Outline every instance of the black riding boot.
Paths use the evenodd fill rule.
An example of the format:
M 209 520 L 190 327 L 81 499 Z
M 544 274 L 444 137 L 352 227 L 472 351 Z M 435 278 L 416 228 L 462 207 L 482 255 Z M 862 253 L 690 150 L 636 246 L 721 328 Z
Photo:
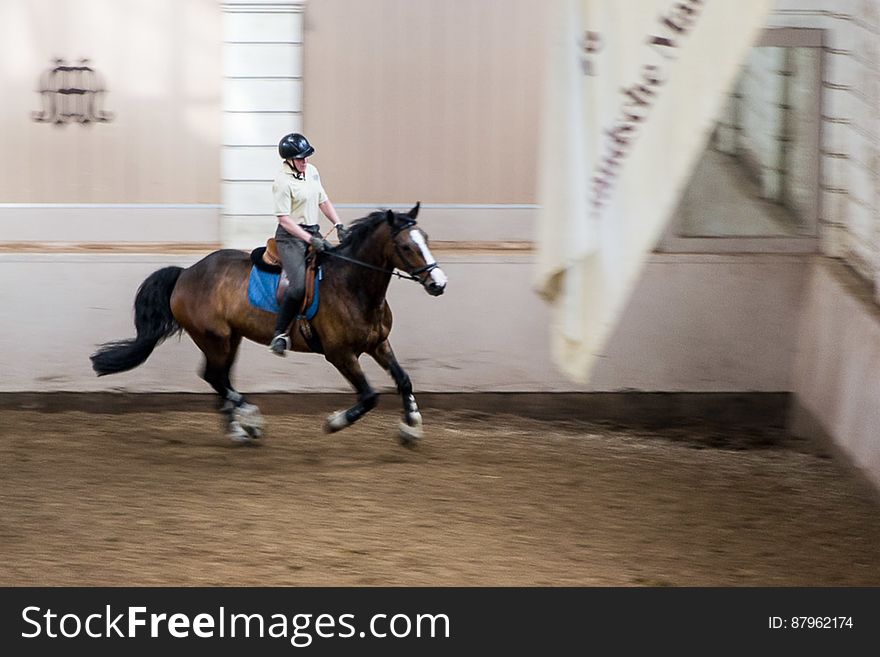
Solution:
M 276 355 L 284 357 L 286 352 L 291 346 L 291 341 L 287 332 L 291 323 L 294 319 L 300 304 L 299 299 L 291 299 L 289 296 L 285 295 L 282 306 L 279 311 L 273 338 L 270 344 L 270 351 Z

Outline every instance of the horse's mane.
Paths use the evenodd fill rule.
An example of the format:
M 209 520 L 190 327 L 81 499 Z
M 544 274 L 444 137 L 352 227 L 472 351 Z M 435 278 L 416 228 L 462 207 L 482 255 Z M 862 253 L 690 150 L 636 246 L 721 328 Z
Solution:
M 372 232 L 380 225 L 386 221 L 387 214 L 387 210 L 376 210 L 368 215 L 352 222 L 347 228 L 348 233 L 345 239 L 337 248 L 352 252 L 356 252 Z

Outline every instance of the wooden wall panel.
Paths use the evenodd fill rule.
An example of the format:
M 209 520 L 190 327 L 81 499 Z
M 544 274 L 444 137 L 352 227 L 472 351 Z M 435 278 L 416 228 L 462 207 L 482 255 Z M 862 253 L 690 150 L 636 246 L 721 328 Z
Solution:
M 4 0 L 0 5 L 0 79 L 4 88 L 0 110 L 0 203 L 219 203 L 220 194 L 221 5 L 211 0 Z M 41 76 L 58 56 L 75 65 L 84 57 L 101 74 L 107 91 L 103 107 L 114 115 L 109 123 L 53 125 L 34 121 L 31 113 L 42 108 L 38 89 Z
M 317 149 L 313 162 L 319 167 L 329 194 L 336 202 L 391 203 L 534 203 L 539 102 L 541 94 L 540 72 L 543 60 L 544 13 L 539 2 L 521 0 L 398 0 L 323 0 L 307 4 L 305 21 L 304 130 Z

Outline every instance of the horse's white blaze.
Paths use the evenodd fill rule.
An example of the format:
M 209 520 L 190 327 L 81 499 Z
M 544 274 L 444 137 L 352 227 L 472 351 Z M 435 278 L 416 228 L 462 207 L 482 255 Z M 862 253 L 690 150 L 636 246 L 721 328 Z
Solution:
M 433 256 L 421 231 L 417 229 L 412 229 L 410 234 L 414 243 L 418 246 L 427 265 L 436 264 L 436 261 Z M 447 283 L 447 278 L 444 272 L 439 267 L 435 267 L 430 273 L 431 278 L 438 286 L 445 287 Z

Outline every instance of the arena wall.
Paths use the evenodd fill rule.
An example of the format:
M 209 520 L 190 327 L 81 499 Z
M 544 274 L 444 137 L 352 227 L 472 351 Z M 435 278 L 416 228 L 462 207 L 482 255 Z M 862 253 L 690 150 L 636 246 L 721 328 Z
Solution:
M 530 291 L 531 254 L 440 251 L 436 254 L 450 279 L 448 293 L 434 299 L 412 282 L 393 280 L 388 295 L 396 319 L 391 336 L 396 352 L 420 391 L 500 391 L 543 392 L 580 391 L 790 391 L 796 334 L 808 270 L 807 262 L 795 256 L 655 255 L 649 260 L 643 277 L 590 387 L 565 381 L 550 361 L 546 306 Z M 203 254 L 190 252 L 177 254 L 119 253 L 0 254 L 0 278 L 11 283 L 0 286 L 0 300 L 7 322 L 0 336 L 0 391 L 210 391 L 198 377 L 201 354 L 188 338 L 168 340 L 144 365 L 130 372 L 98 379 L 91 370 L 88 356 L 99 342 L 133 337 L 132 304 L 137 286 L 154 270 L 170 264 L 188 266 Z M 320 356 L 293 353 L 282 361 L 261 346 L 245 343 L 234 375 L 242 391 L 349 391 L 348 383 Z M 370 366 L 367 373 L 378 387 L 390 388 L 390 382 L 377 366 Z
M 449 3 L 376 1 L 371 15 L 352 0 L 194 3 L 63 2 L 13 0 L 2 5 L 3 24 L 16 27 L 1 61 L 6 98 L 0 112 L 4 161 L 0 173 L 0 299 L 5 319 L 0 338 L 0 392 L 115 391 L 207 392 L 197 375 L 200 354 L 186 337 L 163 344 L 144 367 L 100 380 L 90 370 L 88 356 L 99 342 L 130 337 L 133 293 L 149 272 L 169 264 L 187 266 L 220 244 L 246 249 L 259 245 L 275 228 L 267 207 L 278 133 L 303 128 L 315 142 L 325 184 L 347 222 L 379 206 L 407 207 L 418 199 L 425 204 L 421 219 L 451 280 L 447 295 L 433 300 L 412 284 L 394 280 L 388 295 L 395 313 L 394 346 L 420 391 L 513 392 L 663 391 L 674 392 L 793 392 L 798 402 L 793 427 L 825 432 L 880 484 L 877 354 L 880 348 L 877 311 L 880 264 L 880 201 L 876 162 L 880 135 L 877 69 L 880 3 L 778 1 L 768 26 L 818 28 L 825 31 L 819 232 L 814 249 L 774 253 L 755 242 L 746 251 L 722 239 L 648 256 L 639 284 L 589 386 L 564 381 L 548 357 L 547 309 L 531 290 L 534 224 L 541 14 L 535 2 L 454 3 L 469 19 L 461 20 Z M 114 121 L 87 126 L 53 126 L 31 120 L 39 106 L 38 77 L 56 55 L 73 59 L 88 55 L 107 80 L 106 109 L 115 113 Z M 349 387 L 319 356 L 296 354 L 277 360 L 259 345 L 245 344 L 234 374 L 243 392 L 342 392 Z M 389 388 L 384 373 L 369 365 L 366 372 L 378 387 Z M 95 52 L 72 50 L 90 42 Z M 124 13 L 138 6 L 137 22 Z

